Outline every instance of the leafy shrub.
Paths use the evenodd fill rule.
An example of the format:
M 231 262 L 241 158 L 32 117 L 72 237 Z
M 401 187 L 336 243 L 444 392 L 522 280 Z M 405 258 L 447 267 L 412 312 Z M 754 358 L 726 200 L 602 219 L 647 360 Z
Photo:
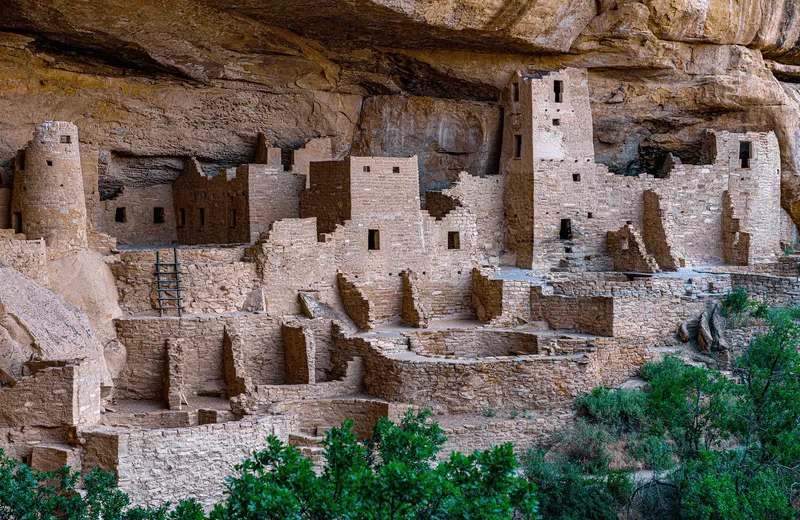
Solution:
M 622 472 L 615 473 L 613 477 L 598 476 L 594 477 L 585 476 L 579 466 L 562 460 L 549 462 L 542 451 L 530 450 L 523 458 L 523 465 L 526 477 L 536 484 L 540 501 L 540 511 L 544 519 L 553 520 L 613 520 L 617 519 L 615 493 L 623 494 L 630 485 L 629 479 L 627 485 L 621 482 L 628 477 Z
M 558 444 L 557 451 L 570 463 L 590 473 L 601 473 L 607 470 L 610 457 L 606 449 L 606 444 L 611 440 L 611 436 L 605 430 L 580 418 L 573 426 L 558 434 L 555 439 Z
M 641 391 L 621 389 L 611 390 L 605 387 L 596 387 L 592 392 L 579 398 L 575 403 L 578 408 L 595 422 L 613 429 L 619 433 L 638 431 L 646 421 L 647 405 L 647 396 Z
M 675 465 L 674 456 L 674 448 L 663 436 L 651 435 L 647 435 L 639 439 L 634 440 L 629 450 L 636 460 L 642 462 L 648 467 L 656 471 L 661 471 L 669 469 Z
M 748 311 L 750 304 L 749 296 L 746 290 L 741 287 L 737 287 L 728 293 L 722 301 L 722 305 L 726 315 L 740 315 Z

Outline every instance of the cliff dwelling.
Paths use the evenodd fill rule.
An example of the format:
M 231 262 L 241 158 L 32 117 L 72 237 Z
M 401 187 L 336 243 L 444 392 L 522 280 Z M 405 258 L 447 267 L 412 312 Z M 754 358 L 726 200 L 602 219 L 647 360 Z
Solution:
M 228 470 L 274 434 L 317 462 L 325 429 L 351 418 L 363 438 L 381 417 L 398 418 L 408 409 L 428 409 L 449 429 L 446 451 L 474 449 L 509 440 L 519 449 L 546 441 L 576 417 L 571 402 L 598 385 L 614 387 L 632 378 L 644 363 L 695 346 L 704 314 L 732 290 L 740 287 L 780 304 L 792 301 L 800 291 L 797 256 L 785 253 L 796 241 L 795 225 L 781 205 L 781 149 L 774 130 L 738 132 L 717 124 L 705 127 L 695 165 L 672 154 L 660 173 L 616 174 L 597 159 L 588 70 L 559 68 L 546 71 L 524 69 L 503 78 L 500 154 L 494 171 L 462 170 L 437 190 L 421 180 L 428 147 L 407 155 L 358 153 L 359 148 L 344 149 L 325 136 L 311 135 L 293 148 L 277 146 L 269 128 L 249 136 L 256 146 L 245 163 L 221 168 L 193 154 L 159 162 L 165 175 L 134 183 L 130 158 L 103 148 L 72 121 L 45 121 L 28 129 L 30 141 L 13 157 L 13 183 L 0 192 L 0 449 L 40 470 L 69 465 L 87 472 L 94 466 L 113 471 L 134 505 L 154 506 L 192 496 L 208 507 L 221 499 Z M 525 410 L 525 419 L 489 418 L 484 410 Z M 724 364 L 728 350 L 713 352 Z

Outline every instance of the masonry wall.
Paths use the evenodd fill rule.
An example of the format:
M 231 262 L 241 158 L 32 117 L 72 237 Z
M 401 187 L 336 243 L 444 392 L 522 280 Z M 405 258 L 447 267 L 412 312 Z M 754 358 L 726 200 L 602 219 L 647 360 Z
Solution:
M 371 438 L 374 426 L 381 417 L 388 417 L 392 404 L 374 399 L 350 398 L 341 399 L 328 399 L 293 401 L 282 403 L 273 410 L 278 413 L 283 413 L 291 416 L 293 422 L 301 432 L 314 434 L 319 430 L 326 430 L 332 427 L 340 426 L 347 420 L 354 420 L 353 430 L 360 439 Z
M 256 267 L 253 263 L 241 261 L 241 251 L 235 248 L 223 249 L 219 248 L 219 254 L 213 254 L 214 250 L 208 249 L 201 250 L 179 249 L 180 272 L 184 310 L 189 314 L 215 314 L 240 311 L 247 298 L 256 287 Z M 122 252 L 116 261 L 109 264 L 115 279 L 119 296 L 119 303 L 123 311 L 133 314 L 148 312 L 158 308 L 157 295 L 153 288 L 155 277 L 155 251 Z M 159 250 L 162 261 L 171 262 L 174 254 L 171 249 Z M 212 251 L 211 256 L 196 251 Z M 167 267 L 161 267 L 162 271 L 166 271 Z
M 796 304 L 800 299 L 800 280 L 796 277 L 785 277 L 766 274 L 740 273 L 731 273 L 731 280 L 732 286 L 744 288 L 752 298 L 763 299 L 773 306 L 783 306 Z
M 184 208 L 186 217 L 186 225 L 177 229 L 177 239 L 179 244 L 219 244 L 228 242 L 228 235 L 230 223 L 228 211 L 227 188 L 227 175 L 224 171 L 213 177 L 205 176 L 197 159 L 185 161 L 184 171 L 173 184 L 173 210 L 177 215 Z
M 125 345 L 127 353 L 127 363 L 115 381 L 117 395 L 124 399 L 161 399 L 163 395 L 163 378 L 166 368 L 166 343 L 168 339 L 185 339 L 184 349 L 189 364 L 184 370 L 184 384 L 192 394 L 200 393 L 223 396 L 227 393 L 223 370 L 223 340 L 226 327 L 236 331 L 242 338 L 245 351 L 245 366 L 247 373 L 255 384 L 282 384 L 284 380 L 284 356 L 280 320 L 274 316 L 263 314 L 233 316 L 166 318 L 149 317 L 135 318 L 122 318 L 116 321 L 118 339 Z
M 526 356 L 511 358 L 482 358 L 478 360 L 433 359 L 419 356 L 374 353 L 366 358 L 365 390 L 370 394 L 383 399 L 430 408 L 436 413 L 476 413 L 486 408 L 501 409 L 546 409 L 568 404 L 575 398 L 598 385 L 614 386 L 624 381 L 637 371 L 641 365 L 654 358 L 638 337 L 624 340 L 613 338 L 600 338 L 595 341 L 596 351 L 582 356 Z
M 223 500 L 224 478 L 234 473 L 234 466 L 250 456 L 252 451 L 265 448 L 267 436 L 274 435 L 285 441 L 293 427 L 284 416 L 252 416 L 239 421 L 165 430 L 155 429 L 133 430 L 99 428 L 84 434 L 88 437 L 87 448 L 102 456 L 93 456 L 93 462 L 105 462 L 103 468 L 117 471 L 119 482 L 119 489 L 130 496 L 132 505 L 157 507 L 165 503 L 194 498 L 206 507 Z
M 11 220 L 11 201 L 12 193 L 10 189 L 4 188 L 0 188 L 0 229 L 4 229 L 11 228 L 12 225 Z
M 32 375 L 19 379 L 14 386 L 0 388 L 0 427 L 52 427 L 86 425 L 96 423 L 100 416 L 100 379 L 85 365 L 82 370 L 79 362 L 63 362 L 56 366 L 40 370 Z
M 534 321 L 545 321 L 553 330 L 566 330 L 603 336 L 614 336 L 614 298 L 602 296 L 574 297 L 545 294 L 541 287 L 533 287 L 530 294 L 531 316 Z
M 74 249 L 87 247 L 87 230 L 86 211 L 77 126 L 71 123 L 60 121 L 48 121 L 36 127 L 33 139 L 24 151 L 24 166 L 17 161 L 12 202 L 12 214 L 22 217 L 21 231 L 30 239 L 44 239 L 51 251 L 56 254 Z
M 306 175 L 297 173 L 288 173 L 258 165 L 242 165 L 237 170 L 237 177 L 248 178 L 249 202 L 249 228 L 250 234 L 246 242 L 256 242 L 262 233 L 267 232 L 274 221 L 282 219 L 295 218 L 300 217 L 300 193 L 304 190 L 306 183 Z
M 121 192 L 114 198 L 102 202 L 101 231 L 115 237 L 120 244 L 133 245 L 168 245 L 177 242 L 177 229 L 178 223 L 173 205 L 173 187 L 169 183 L 139 188 L 135 187 L 123 187 Z M 155 208 L 163 208 L 164 222 L 156 222 L 154 216 Z M 121 214 L 122 222 L 117 221 L 118 211 L 124 212 L 124 219 Z
M 47 286 L 48 282 L 47 263 L 47 249 L 43 240 L 20 240 L 12 238 L 7 239 L 0 229 L 0 264 L 6 264 L 32 279 L 41 285 Z
M 452 356 L 463 358 L 497 357 L 540 353 L 538 338 L 535 333 L 516 331 L 505 331 L 481 329 L 437 329 L 415 331 L 406 333 L 409 338 L 409 350 L 422 355 Z

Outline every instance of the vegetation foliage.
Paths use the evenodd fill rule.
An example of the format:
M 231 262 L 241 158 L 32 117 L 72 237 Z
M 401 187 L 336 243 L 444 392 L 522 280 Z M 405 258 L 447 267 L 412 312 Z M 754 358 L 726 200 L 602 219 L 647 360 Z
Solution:
M 345 519 L 406 520 L 483 519 L 487 520 L 536 519 L 538 504 L 533 483 L 518 475 L 519 463 L 510 443 L 467 455 L 455 452 L 438 465 L 434 463 L 446 438 L 438 424 L 427 424 L 430 412 L 409 412 L 397 426 L 383 417 L 375 427 L 371 441 L 358 442 L 350 421 L 329 431 L 323 445 L 327 463 L 321 474 L 315 473 L 312 463 L 294 448 L 270 436 L 266 447 L 241 463 L 227 480 L 225 501 L 214 508 L 209 518 L 215 520 L 324 520 Z M 3 457 L 0 461 L 0 520 L 17 520 L 62 518 L 88 520 L 198 520 L 206 518 L 202 508 L 194 501 L 182 502 L 170 513 L 168 505 L 155 509 L 126 509 L 130 499 L 117 489 L 114 475 L 96 470 L 86 477 L 84 497 L 75 491 L 78 475 L 66 468 L 56 473 L 41 473 Z

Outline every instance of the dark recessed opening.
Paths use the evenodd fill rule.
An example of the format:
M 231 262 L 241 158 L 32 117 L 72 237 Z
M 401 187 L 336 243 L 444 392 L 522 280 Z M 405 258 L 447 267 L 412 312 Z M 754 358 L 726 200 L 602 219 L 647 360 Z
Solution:
M 20 212 L 14 212 L 13 214 L 12 225 L 15 233 L 22 233 L 22 213 Z
M 61 135 L 60 138 L 60 143 L 65 144 L 70 144 L 71 142 L 71 136 L 69 135 Z
M 460 249 L 460 233 L 456 231 L 452 232 L 448 232 L 448 249 L 454 250 L 456 249 Z
M 53 165 L 53 161 L 51 160 L 46 160 L 46 164 L 48 167 L 52 167 Z
M 230 223 L 230 227 L 234 229 L 237 225 L 237 213 L 236 209 L 231 209 Z
M 380 250 L 380 234 L 379 230 L 370 229 L 368 232 L 368 250 Z
M 199 218 L 200 226 L 204 226 L 205 224 L 205 209 L 203 208 L 199 208 Z
M 574 182 L 580 182 L 581 178 L 581 175 L 579 174 L 573 174 L 572 177 Z
M 369 173 L 370 171 L 370 166 L 363 166 L 363 172 L 365 173 Z
M 561 219 L 559 236 L 561 240 L 572 240 L 573 236 L 571 224 L 571 219 Z
M 522 136 L 520 135 L 514 135 L 514 158 L 521 158 L 522 152 Z
M 179 225 L 183 227 L 184 226 L 186 225 L 186 213 L 184 208 L 180 208 L 179 211 Z
M 126 214 L 126 208 L 124 207 L 117 207 L 115 210 L 115 222 L 119 223 L 123 223 L 127 221 Z
M 17 168 L 20 172 L 25 170 L 25 155 L 26 155 L 24 150 L 20 150 L 17 155 Z
M 563 81 L 559 80 L 554 80 L 554 85 L 555 103 L 563 103 Z
M 561 122 L 561 120 L 557 118 L 556 118 L 552 120 L 553 127 L 554 126 L 560 126 Z
M 593 213 L 591 212 L 587 212 L 587 218 L 592 219 L 593 217 Z
M 162 207 L 154 207 L 153 216 L 153 220 L 154 224 L 163 224 L 165 221 L 165 215 L 164 208 Z
M 392 173 L 400 173 L 400 167 L 396 167 L 398 166 L 394 167 L 393 167 L 392 171 L 394 172 Z
M 752 156 L 752 143 L 748 141 L 740 142 L 739 155 L 740 164 L 741 168 L 750 168 L 750 163 Z
M 512 84 L 512 98 L 513 102 L 519 102 L 520 98 L 520 91 L 519 84 L 520 83 L 516 82 Z

